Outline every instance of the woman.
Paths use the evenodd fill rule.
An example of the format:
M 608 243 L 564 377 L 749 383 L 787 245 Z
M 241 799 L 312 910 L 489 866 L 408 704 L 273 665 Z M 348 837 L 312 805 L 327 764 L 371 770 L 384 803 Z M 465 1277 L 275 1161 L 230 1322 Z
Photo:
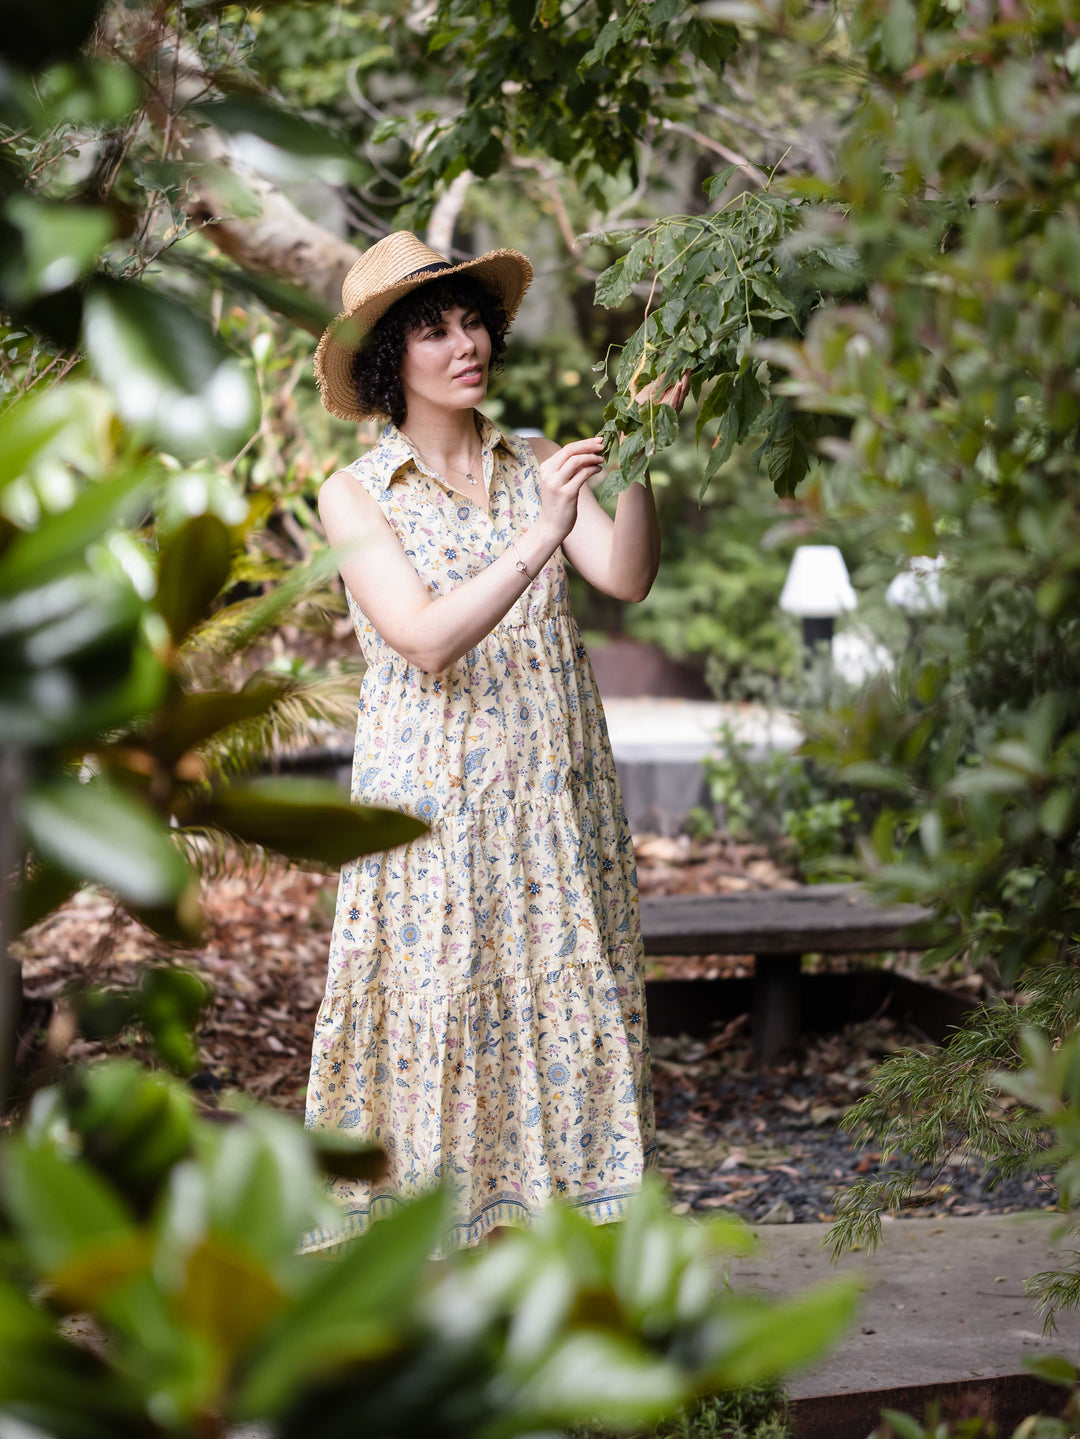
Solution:
M 315 366 L 324 404 L 341 418 L 390 417 L 374 449 L 322 485 L 320 511 L 328 538 L 344 554 L 340 567 L 367 668 L 360 702 L 353 776 L 353 799 L 413 813 L 430 824 L 429 834 L 399 849 L 361 859 L 342 870 L 326 992 L 316 1028 L 307 1111 L 308 1126 L 349 1130 L 386 1148 L 390 1170 L 382 1183 L 335 1183 L 345 1213 L 341 1228 L 308 1235 L 306 1249 L 329 1248 L 439 1179 L 452 1191 L 454 1220 L 447 1245 L 471 1246 L 496 1226 L 524 1222 L 553 1195 L 583 1209 L 595 1223 L 616 1219 L 656 1158 L 634 857 L 593 673 L 569 608 L 562 555 L 594 586 L 625 601 L 644 597 L 658 569 L 659 535 L 649 487 L 634 484 L 620 498 L 613 523 L 587 487 L 602 470 L 599 438 L 559 445 L 503 432 L 477 411 L 533 269 L 524 255 L 507 249 L 453 266 L 408 232 L 395 232 L 364 253 L 343 284 L 344 312 L 321 339 Z M 664 398 L 681 407 L 687 385 L 681 380 Z

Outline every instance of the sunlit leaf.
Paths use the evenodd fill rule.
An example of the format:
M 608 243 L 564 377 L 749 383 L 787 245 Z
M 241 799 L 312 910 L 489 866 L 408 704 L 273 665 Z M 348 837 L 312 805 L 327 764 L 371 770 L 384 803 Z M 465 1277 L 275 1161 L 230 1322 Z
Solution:
M 133 513 L 150 482 L 146 470 L 133 467 L 121 471 L 109 480 L 85 486 L 69 508 L 44 517 L 36 528 L 16 538 L 0 556 L 0 596 L 31 585 L 40 585 L 62 570 L 75 558 L 84 555 L 89 545 L 108 529 Z
M 73 874 L 115 890 L 121 898 L 144 904 L 165 904 L 179 897 L 188 882 L 187 868 L 160 822 L 142 803 L 99 782 L 81 783 L 75 779 L 57 778 L 38 783 L 24 798 L 22 817 L 30 844 L 43 857 Z
M 47 200 L 24 193 L 10 196 L 3 206 L 3 216 L 16 227 L 21 237 L 21 252 L 0 267 L 0 290 L 11 303 L 19 305 L 71 285 L 92 268 L 98 254 L 115 232 L 115 218 L 105 209 Z
M 239 363 L 212 333 L 205 322 L 178 301 L 142 285 L 99 278 L 92 283 L 85 301 L 84 334 L 88 354 L 97 374 L 111 390 L 120 413 L 132 425 L 147 432 L 166 451 L 184 457 L 237 449 L 247 438 L 256 419 L 256 396 Z
M 255 1414 L 274 1411 L 305 1385 L 311 1384 L 360 1359 L 374 1357 L 394 1346 L 408 1327 L 406 1318 L 420 1275 L 441 1238 L 449 1215 L 445 1192 L 438 1190 L 403 1205 L 351 1245 L 341 1260 L 325 1272 L 316 1274 L 252 1360 L 241 1395 L 242 1411 Z

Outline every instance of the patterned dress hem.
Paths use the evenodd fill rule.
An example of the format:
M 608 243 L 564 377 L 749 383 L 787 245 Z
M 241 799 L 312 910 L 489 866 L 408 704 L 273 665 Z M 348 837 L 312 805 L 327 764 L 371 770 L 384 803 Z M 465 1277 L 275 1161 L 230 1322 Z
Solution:
M 317 1229 L 304 1236 L 298 1250 L 300 1254 L 318 1254 L 329 1256 L 343 1251 L 351 1242 L 370 1230 L 374 1222 L 389 1215 L 409 1200 L 393 1194 L 377 1195 L 369 1204 L 350 1209 L 343 1217 L 343 1224 L 333 1229 Z M 539 1211 L 520 1200 L 500 1198 L 483 1207 L 466 1222 L 451 1225 L 447 1233 L 447 1241 L 429 1256 L 434 1259 L 444 1259 L 448 1251 L 475 1246 L 494 1228 L 504 1225 L 521 1227 L 530 1225 Z M 559 1196 L 559 1204 L 582 1213 L 594 1224 L 614 1223 L 624 1217 L 627 1205 L 640 1193 L 640 1186 L 570 1199 Z M 646 1153 L 644 1163 L 646 1173 L 655 1167 L 659 1153 L 654 1145 Z

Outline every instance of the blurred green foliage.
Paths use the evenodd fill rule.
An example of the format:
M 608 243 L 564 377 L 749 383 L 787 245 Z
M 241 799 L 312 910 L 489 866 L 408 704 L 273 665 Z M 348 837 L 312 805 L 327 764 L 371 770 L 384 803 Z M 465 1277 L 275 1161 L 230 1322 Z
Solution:
M 619 1225 L 598 1226 L 558 1204 L 546 1210 L 532 1227 L 432 1266 L 429 1257 L 442 1241 L 449 1214 L 441 1190 L 405 1204 L 331 1263 L 295 1253 L 302 1232 L 334 1221 L 317 1176 L 320 1161 L 371 1175 L 379 1162 L 376 1151 L 328 1149 L 281 1115 L 254 1111 L 199 1118 L 191 1097 L 175 1082 L 117 1060 L 73 1072 L 62 1085 L 37 1093 L 23 1132 L 4 1138 L 0 1193 L 4 1238 L 0 1261 L 0 1421 L 69 1439 L 166 1435 L 223 1436 L 231 1423 L 271 1420 L 282 1436 L 433 1435 L 496 1439 L 579 1423 L 599 1415 L 623 1433 L 653 1423 L 702 1389 L 760 1384 L 813 1357 L 839 1334 L 853 1311 L 852 1284 L 840 1282 L 778 1304 L 740 1296 L 716 1282 L 721 1258 L 746 1246 L 746 1231 L 728 1219 L 692 1225 L 672 1216 L 659 1183 L 649 1183 Z

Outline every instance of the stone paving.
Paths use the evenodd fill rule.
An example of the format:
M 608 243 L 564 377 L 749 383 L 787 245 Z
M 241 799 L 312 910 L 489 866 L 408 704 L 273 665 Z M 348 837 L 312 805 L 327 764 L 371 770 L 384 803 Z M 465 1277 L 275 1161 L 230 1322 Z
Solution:
M 791 1378 L 787 1390 L 794 1399 L 1019 1374 L 1026 1356 L 1057 1352 L 1075 1361 L 1080 1351 L 1080 1314 L 1059 1314 L 1055 1335 L 1043 1336 L 1041 1320 L 1023 1294 L 1024 1279 L 1054 1265 L 1060 1250 L 1050 1237 L 1063 1216 L 1044 1211 L 1002 1216 L 907 1220 L 883 1224 L 883 1242 L 875 1253 L 851 1253 L 834 1266 L 820 1246 L 829 1225 L 817 1223 L 757 1228 L 758 1252 L 731 1265 L 734 1286 L 782 1296 L 838 1275 L 857 1274 L 867 1286 L 853 1330 L 823 1362 Z

